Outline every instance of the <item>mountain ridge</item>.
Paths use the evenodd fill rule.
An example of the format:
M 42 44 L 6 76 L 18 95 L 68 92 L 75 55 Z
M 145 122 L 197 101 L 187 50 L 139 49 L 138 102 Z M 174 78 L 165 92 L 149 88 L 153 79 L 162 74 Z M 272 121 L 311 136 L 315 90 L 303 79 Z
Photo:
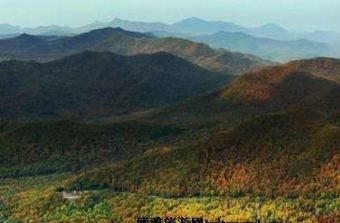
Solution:
M 253 36 L 267 38 L 272 38 L 280 40 L 292 40 L 300 38 L 306 38 L 313 41 L 330 42 L 334 42 L 339 35 L 339 32 L 331 31 L 317 31 L 309 33 L 300 31 L 298 33 L 290 31 L 276 24 L 269 23 L 256 27 L 246 27 L 235 24 L 231 22 L 217 21 L 210 21 L 196 17 L 183 19 L 172 24 L 168 24 L 160 22 L 146 22 L 132 21 L 116 18 L 108 22 L 101 22 L 97 21 L 91 24 L 80 27 L 75 27 L 75 28 L 64 26 L 41 26 L 34 28 L 25 28 L 18 26 L 12 26 L 8 24 L 3 24 L 3 32 L 0 27 L 0 34 L 3 35 L 21 33 L 26 32 L 30 34 L 39 35 L 53 31 L 58 34 L 58 29 L 62 35 L 62 33 L 80 33 L 87 32 L 94 29 L 98 29 L 108 27 L 121 27 L 132 31 L 143 32 L 165 31 L 174 33 L 182 31 L 175 28 L 176 26 L 189 21 L 196 24 L 201 24 L 205 25 L 209 24 L 208 28 L 211 31 L 205 31 L 199 34 L 212 34 L 221 31 L 233 31 L 237 32 L 241 31 Z M 219 29 L 212 29 L 215 25 Z M 229 26 L 233 29 L 228 29 Z M 189 30 L 186 31 L 190 34 Z M 327 35 L 332 37 L 327 37 Z
M 140 110 L 159 106 L 181 100 L 199 93 L 217 88 L 232 79 L 231 75 L 223 75 L 205 70 L 173 55 L 162 52 L 150 55 L 123 56 L 107 52 L 95 52 L 88 51 L 70 56 L 59 60 L 46 63 L 10 61 L 0 63 L 0 79 L 1 91 L 4 96 L 1 100 L 1 116 L 17 116 L 21 117 L 26 116 L 38 117 L 42 114 L 50 114 L 57 117 L 72 114 L 76 117 L 87 116 L 98 117 L 102 115 L 132 113 Z
M 222 48 L 228 50 L 256 55 L 265 59 L 282 62 L 287 62 L 291 60 L 303 59 L 324 56 L 330 56 L 335 55 L 333 48 L 329 45 L 304 39 L 290 40 L 279 40 L 267 38 L 258 38 L 242 32 L 236 32 L 234 33 L 222 31 L 211 35 L 195 36 L 187 37 L 192 40 L 205 43 L 214 48 Z
M 272 62 L 266 61 L 254 56 L 246 55 L 219 50 L 212 49 L 206 45 L 193 42 L 188 40 L 175 38 L 157 38 L 150 34 L 145 34 L 127 31 L 120 28 L 103 28 L 105 29 L 95 30 L 72 37 L 66 37 L 49 40 L 38 37 L 42 40 L 35 43 L 26 44 L 21 38 L 17 38 L 0 40 L 0 55 L 4 55 L 3 60 L 10 58 L 14 59 L 33 60 L 44 62 L 59 59 L 65 56 L 81 52 L 85 50 L 100 51 L 98 52 L 109 51 L 128 56 L 144 53 L 154 53 L 164 51 L 180 57 L 207 69 L 225 73 L 239 74 L 250 69 L 266 65 Z M 21 45 L 25 45 L 24 49 Z
M 309 109 L 323 113 L 336 113 L 340 108 L 337 102 L 340 100 L 339 70 L 340 60 L 332 58 L 315 58 L 317 59 L 295 61 L 281 65 L 275 65 L 247 72 L 234 80 L 219 90 L 180 102 L 175 105 L 156 110 L 145 116 L 146 120 L 168 121 L 175 120 L 179 123 L 191 123 L 201 119 L 219 123 L 227 123 L 232 126 L 245 120 L 253 116 L 275 112 Z

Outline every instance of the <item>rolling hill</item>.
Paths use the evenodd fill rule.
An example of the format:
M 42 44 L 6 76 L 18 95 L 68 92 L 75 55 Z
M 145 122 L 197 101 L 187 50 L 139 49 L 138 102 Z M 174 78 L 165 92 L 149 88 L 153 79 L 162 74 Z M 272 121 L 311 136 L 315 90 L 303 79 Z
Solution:
M 0 113 L 2 117 L 72 116 L 79 117 L 98 117 L 104 115 L 125 114 L 160 106 L 182 100 L 191 96 L 215 89 L 232 80 L 231 76 L 223 75 L 205 70 L 184 60 L 166 53 L 158 53 L 150 55 L 140 55 L 127 57 L 105 52 L 101 53 L 88 51 L 48 63 L 27 62 L 19 61 L 8 61 L 0 63 L 1 108 Z
M 234 126 L 241 123 L 250 117 L 261 114 L 266 113 L 304 109 L 309 109 L 323 113 L 331 114 L 335 113 L 339 110 L 340 90 L 338 83 L 339 60 L 330 58 L 314 58 L 316 59 L 295 61 L 282 65 L 269 67 L 249 72 L 241 76 L 222 89 L 211 93 L 195 97 L 179 103 L 175 106 L 170 106 L 150 113 L 148 118 L 152 120 L 165 121 L 171 121 L 176 120 L 176 122 L 191 123 L 200 120 L 209 121 L 213 123 L 225 123 L 230 126 Z
M 219 72 L 230 74 L 239 74 L 250 69 L 264 66 L 272 63 L 254 56 L 230 52 L 223 50 L 216 50 L 212 49 L 206 45 L 193 42 L 184 39 L 172 38 L 157 38 L 150 34 L 145 34 L 127 31 L 120 28 L 103 28 L 105 29 L 95 30 L 75 36 L 61 38 L 51 39 L 24 34 L 14 38 L 0 40 L 0 59 L 5 60 L 11 59 L 30 60 L 35 60 L 43 62 L 59 59 L 65 56 L 81 52 L 85 50 L 99 51 L 97 52 L 108 51 L 127 56 L 139 54 L 150 54 L 160 52 L 167 52 L 196 64 L 204 68 Z

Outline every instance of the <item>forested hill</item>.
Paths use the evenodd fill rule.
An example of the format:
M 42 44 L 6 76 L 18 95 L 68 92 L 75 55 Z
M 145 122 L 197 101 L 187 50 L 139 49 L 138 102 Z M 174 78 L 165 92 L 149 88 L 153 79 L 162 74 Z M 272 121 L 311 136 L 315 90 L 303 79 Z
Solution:
M 219 88 L 232 79 L 233 77 L 205 70 L 184 60 L 166 53 L 158 53 L 151 55 L 140 55 L 128 57 L 118 55 L 107 52 L 86 52 L 70 56 L 63 59 L 47 63 L 8 61 L 0 63 L 0 91 L 2 96 L 0 100 L 1 105 L 0 112 L 1 117 L 72 117 L 76 118 L 82 117 L 86 118 L 127 114 L 160 106 L 178 101 L 201 93 Z

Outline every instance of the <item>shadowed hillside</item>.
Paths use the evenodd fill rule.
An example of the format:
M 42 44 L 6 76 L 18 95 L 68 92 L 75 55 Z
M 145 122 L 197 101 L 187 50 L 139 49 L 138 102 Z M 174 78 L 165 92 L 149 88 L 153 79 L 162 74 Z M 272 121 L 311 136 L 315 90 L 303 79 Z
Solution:
M 1 107 L 0 112 L 1 116 L 16 117 L 58 116 L 63 117 L 95 117 L 126 114 L 175 102 L 203 92 L 216 89 L 231 80 L 230 76 L 207 71 L 184 60 L 166 53 L 159 53 L 152 55 L 141 55 L 129 57 L 121 56 L 110 53 L 83 52 L 54 62 L 46 63 L 11 61 L 0 63 L 0 91 L 2 96 L 0 100 Z

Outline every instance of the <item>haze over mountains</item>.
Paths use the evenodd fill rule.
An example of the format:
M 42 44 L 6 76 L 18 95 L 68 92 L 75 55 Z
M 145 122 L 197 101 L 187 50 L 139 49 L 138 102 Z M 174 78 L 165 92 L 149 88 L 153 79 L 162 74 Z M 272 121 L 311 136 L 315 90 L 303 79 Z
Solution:
M 202 42 L 207 44 L 215 48 L 223 48 L 228 50 L 252 54 L 263 58 L 268 59 L 275 61 L 288 61 L 294 59 L 312 58 L 315 57 L 336 55 L 337 54 L 336 50 L 334 46 L 323 43 L 316 42 L 304 39 L 294 40 L 278 40 L 274 39 L 253 37 L 253 36 L 239 32 L 235 33 L 224 32 L 220 32 L 215 34 L 189 37 L 188 38 L 194 41 L 198 42 Z
M 85 26 L 76 28 L 55 26 L 46 27 L 26 28 L 4 24 L 0 26 L 0 37 L 6 38 L 23 33 L 34 35 L 73 36 L 81 33 L 88 32 L 95 29 L 102 29 L 108 27 L 118 27 L 132 31 L 146 33 L 153 33 L 158 36 L 165 37 L 176 37 L 189 38 L 193 40 L 206 43 L 215 48 L 222 48 L 233 51 L 244 53 L 250 53 L 268 60 L 283 62 L 295 59 L 311 58 L 318 56 L 329 56 L 336 57 L 340 56 L 340 33 L 332 31 L 315 31 L 310 33 L 302 31 L 291 31 L 279 26 L 275 24 L 267 24 L 259 27 L 251 28 L 241 26 L 230 22 L 214 21 L 208 21 L 198 18 L 189 18 L 175 23 L 171 25 L 157 22 L 153 23 L 128 21 L 116 18 L 112 21 L 107 23 L 103 22 L 98 22 Z
M 309 33 L 301 31 L 290 31 L 278 25 L 270 23 L 254 28 L 250 28 L 235 24 L 231 22 L 213 21 L 209 21 L 194 17 L 179 21 L 171 25 L 159 22 L 146 22 L 130 21 L 117 18 L 109 22 L 101 22 L 97 21 L 91 24 L 81 27 L 74 27 L 76 28 L 61 26 L 51 26 L 31 28 L 26 28 L 18 26 L 12 26 L 9 24 L 2 24 L 0 27 L 0 35 L 26 33 L 36 35 L 43 35 L 55 32 L 56 35 L 59 31 L 63 35 L 67 32 L 70 34 L 77 34 L 90 31 L 95 29 L 99 29 L 109 27 L 120 27 L 127 30 L 139 32 L 157 32 L 180 33 L 188 35 L 201 35 L 212 34 L 223 31 L 235 33 L 236 32 L 240 32 L 257 37 L 278 39 L 279 40 L 292 40 L 305 37 L 310 40 L 319 41 L 336 41 L 339 33 L 330 31 L 317 31 Z

